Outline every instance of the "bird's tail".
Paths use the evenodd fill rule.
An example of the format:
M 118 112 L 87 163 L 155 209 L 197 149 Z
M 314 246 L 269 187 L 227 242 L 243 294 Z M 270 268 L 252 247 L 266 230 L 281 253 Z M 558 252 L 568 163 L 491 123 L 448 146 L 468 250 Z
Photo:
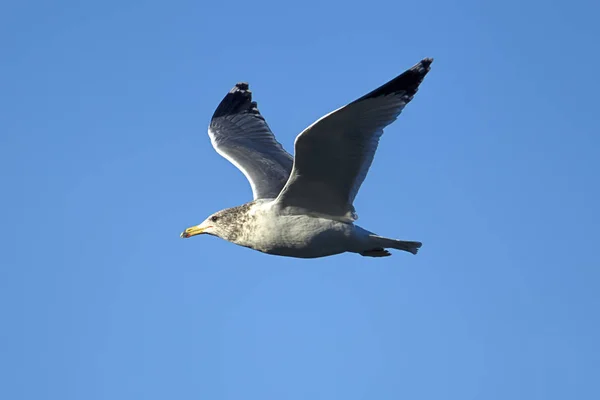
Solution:
M 370 238 L 369 245 L 373 247 L 360 253 L 362 256 L 378 257 L 388 256 L 392 255 L 384 249 L 387 248 L 392 248 L 409 252 L 416 255 L 422 244 L 421 242 L 411 241 L 404 241 L 392 239 L 370 234 L 369 237 Z

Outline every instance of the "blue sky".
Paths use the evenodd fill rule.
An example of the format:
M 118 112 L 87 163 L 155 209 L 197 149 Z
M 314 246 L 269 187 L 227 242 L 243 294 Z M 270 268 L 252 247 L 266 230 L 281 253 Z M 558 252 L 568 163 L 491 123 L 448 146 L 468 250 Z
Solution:
M 0 171 L 2 178 L 0 251 L 0 399 L 378 399 L 600 399 L 599 297 L 600 259 L 597 253 L 600 222 L 598 95 L 600 90 L 597 7 L 592 1 L 549 2 L 417 2 L 371 1 L 364 3 L 305 1 L 299 3 L 170 1 L 43 2 L 39 1 L 5 2 L 0 6 Z M 362 95 L 404 71 L 424 57 L 435 57 L 432 69 L 412 103 L 384 135 L 372 168 L 355 202 L 361 225 L 382 235 L 424 242 L 418 257 L 396 251 L 392 257 L 375 259 L 348 254 L 311 261 L 269 256 L 208 236 L 181 241 L 179 232 L 217 210 L 249 201 L 252 193 L 243 175 L 213 151 L 205 130 L 216 105 L 237 81 L 249 81 L 262 112 L 280 141 L 291 152 L 296 134 L 322 115 Z

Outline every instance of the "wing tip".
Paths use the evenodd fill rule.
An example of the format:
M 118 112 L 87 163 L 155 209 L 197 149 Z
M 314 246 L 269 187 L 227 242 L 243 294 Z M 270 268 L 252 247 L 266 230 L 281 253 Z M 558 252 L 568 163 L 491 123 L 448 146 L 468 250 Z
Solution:
M 372 98 L 402 93 L 406 97 L 407 101 L 410 101 L 417 91 L 424 78 L 430 70 L 430 67 L 433 61 L 433 58 L 423 58 L 422 60 L 404 72 L 373 91 L 354 101 L 357 102 Z
M 430 57 L 426 57 L 420 61 L 420 65 L 421 64 L 427 68 L 429 68 L 432 63 L 433 63 L 434 59 L 435 58 Z
M 413 67 L 410 69 L 416 71 L 417 73 L 423 77 L 429 72 L 431 68 L 431 64 L 433 63 L 434 59 L 432 58 L 424 58 L 418 63 Z
M 419 67 L 419 72 L 425 74 L 430 71 L 431 67 L 432 62 L 433 64 L 434 59 L 429 57 L 421 60 L 417 65 L 418 69 Z
M 249 91 L 249 86 L 248 82 L 238 82 L 232 89 L 230 92 L 231 93 L 237 90 L 242 91 Z
M 238 82 L 227 94 L 216 108 L 212 118 L 215 118 L 247 112 L 254 114 L 259 117 L 261 117 L 260 113 L 257 107 L 257 103 L 252 100 L 252 92 L 249 88 L 248 82 Z

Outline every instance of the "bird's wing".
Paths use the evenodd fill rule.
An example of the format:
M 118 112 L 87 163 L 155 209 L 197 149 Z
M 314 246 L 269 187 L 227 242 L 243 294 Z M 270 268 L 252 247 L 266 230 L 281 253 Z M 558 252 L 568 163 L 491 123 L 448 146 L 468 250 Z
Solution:
M 293 158 L 281 145 L 275 138 L 264 118 L 259 112 L 256 102 L 252 102 L 252 95 L 247 83 L 238 83 L 224 98 L 215 111 L 209 126 L 208 131 L 213 147 L 218 153 L 237 167 L 247 178 L 251 186 L 254 199 L 269 198 L 276 198 L 288 179 L 293 163 Z
M 279 206 L 291 213 L 306 213 L 349 222 L 357 219 L 352 203 L 366 175 L 374 157 L 383 129 L 397 118 L 403 109 L 412 99 L 429 70 L 432 59 L 423 59 L 422 61 L 384 85 L 351 103 L 332 112 L 318 120 L 298 135 L 295 141 L 295 159 L 290 177 L 277 199 Z

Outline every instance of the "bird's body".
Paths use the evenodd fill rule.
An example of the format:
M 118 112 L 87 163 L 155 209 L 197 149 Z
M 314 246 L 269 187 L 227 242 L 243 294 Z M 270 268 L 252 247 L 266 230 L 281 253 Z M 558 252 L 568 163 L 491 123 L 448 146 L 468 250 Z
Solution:
M 301 214 L 295 215 L 289 215 L 279 208 L 273 198 L 248 203 L 242 206 L 245 222 L 237 235 L 234 231 L 230 241 L 239 245 L 251 248 L 265 253 L 284 256 L 310 258 L 326 256 L 341 253 L 355 247 L 353 242 L 357 240 L 354 225 L 328 219 Z
M 276 199 L 262 199 L 239 206 L 223 210 L 215 214 L 223 227 L 219 236 L 227 241 L 268 254 L 300 258 L 312 258 L 323 257 L 347 252 L 360 253 L 364 255 L 383 256 L 384 252 L 380 242 L 381 238 L 366 230 L 352 223 L 339 221 L 312 215 L 290 213 L 278 206 Z M 419 244 L 414 242 L 397 241 L 401 243 L 410 243 L 409 247 L 416 253 Z
M 219 104 L 209 125 L 209 136 L 216 151 L 242 171 L 251 184 L 254 200 L 240 206 L 222 210 L 212 215 L 203 222 L 184 231 L 182 238 L 204 233 L 214 235 L 233 243 L 269 254 L 300 258 L 317 258 L 348 252 L 374 257 L 390 256 L 386 248 L 395 248 L 415 254 L 421 246 L 420 242 L 401 241 L 378 236 L 354 224 L 357 217 L 352 204 L 372 162 L 383 128 L 393 122 L 412 98 L 429 69 L 432 59 L 424 59 L 415 66 L 379 88 L 347 105 L 324 116 L 299 134 L 295 142 L 295 159 L 277 141 L 252 99 L 246 83 L 237 84 Z

